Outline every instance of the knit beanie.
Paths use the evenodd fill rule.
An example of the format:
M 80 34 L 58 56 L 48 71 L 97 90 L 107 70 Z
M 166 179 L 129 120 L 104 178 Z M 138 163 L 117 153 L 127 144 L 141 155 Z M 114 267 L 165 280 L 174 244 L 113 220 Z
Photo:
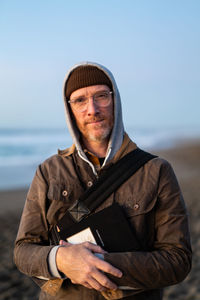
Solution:
M 112 89 L 112 85 L 110 80 L 105 73 L 101 70 L 94 66 L 89 66 L 85 65 L 87 66 L 81 66 L 75 69 L 70 75 L 66 84 L 66 96 L 69 100 L 71 93 L 80 88 L 81 88 L 94 85 L 106 85 L 111 89 Z

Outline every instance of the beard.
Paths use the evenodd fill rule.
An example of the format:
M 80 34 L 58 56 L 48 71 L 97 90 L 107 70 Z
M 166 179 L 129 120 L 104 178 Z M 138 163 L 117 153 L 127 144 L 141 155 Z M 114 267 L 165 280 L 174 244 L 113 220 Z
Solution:
M 84 132 L 82 131 L 83 136 L 89 141 L 98 142 L 108 141 L 109 138 L 112 130 L 113 124 L 113 119 L 112 117 L 108 118 L 103 115 L 99 115 L 97 116 L 91 117 L 86 120 L 84 125 Z M 94 124 L 90 124 L 94 122 L 98 122 Z
M 102 128 L 101 132 L 100 134 L 89 132 L 86 134 L 85 133 L 85 138 L 88 140 L 95 142 L 101 142 L 105 140 L 108 140 L 110 136 L 111 132 L 111 129 L 107 127 L 106 128 Z
M 88 120 L 81 124 L 80 124 L 77 119 L 77 126 L 83 139 L 93 142 L 99 142 L 108 141 L 112 130 L 113 124 L 113 118 L 108 119 L 103 117 L 98 116 L 98 117 L 89 118 Z M 94 124 L 92 123 L 95 122 L 99 122 L 97 121 L 102 121 L 102 122 Z

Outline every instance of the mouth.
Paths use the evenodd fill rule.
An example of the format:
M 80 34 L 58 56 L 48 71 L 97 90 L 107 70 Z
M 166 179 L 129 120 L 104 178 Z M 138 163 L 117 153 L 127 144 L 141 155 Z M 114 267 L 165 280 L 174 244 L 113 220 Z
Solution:
M 103 122 L 105 120 L 103 119 L 100 119 L 96 120 L 91 120 L 85 123 L 88 125 L 89 125 L 92 124 L 90 125 L 95 124 L 99 124 Z

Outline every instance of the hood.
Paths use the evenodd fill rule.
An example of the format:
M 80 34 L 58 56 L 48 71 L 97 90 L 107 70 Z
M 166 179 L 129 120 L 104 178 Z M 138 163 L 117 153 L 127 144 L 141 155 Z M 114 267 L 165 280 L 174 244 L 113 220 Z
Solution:
M 110 161 L 114 156 L 119 149 L 122 144 L 123 140 L 124 132 L 124 128 L 123 124 L 122 117 L 121 101 L 119 92 L 114 78 L 112 74 L 108 69 L 101 65 L 96 63 L 88 62 L 83 62 L 72 67 L 66 75 L 64 81 L 63 89 L 63 93 L 65 109 L 66 120 L 69 131 L 71 135 L 76 148 L 80 157 L 86 161 L 92 168 L 95 174 L 96 172 L 94 167 L 85 154 L 80 143 L 80 134 L 74 122 L 69 109 L 69 105 L 66 98 L 65 93 L 66 84 L 71 73 L 77 68 L 84 65 L 96 67 L 103 71 L 110 80 L 112 84 L 113 91 L 114 107 L 114 123 L 113 128 L 108 145 L 106 156 L 102 167 Z

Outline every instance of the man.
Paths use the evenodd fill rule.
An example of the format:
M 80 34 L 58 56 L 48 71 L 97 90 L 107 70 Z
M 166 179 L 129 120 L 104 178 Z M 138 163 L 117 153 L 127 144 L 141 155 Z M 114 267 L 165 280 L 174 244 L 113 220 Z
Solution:
M 113 75 L 104 67 L 95 63 L 83 63 L 72 68 L 66 76 L 64 86 L 64 100 L 67 123 L 74 142 L 73 146 L 48 159 L 39 166 L 28 193 L 15 245 L 15 261 L 20 271 L 32 277 L 41 287 L 40 299 L 115 299 L 142 299 L 155 300 L 162 299 L 162 289 L 167 286 L 178 283 L 185 278 L 191 267 L 191 251 L 186 208 L 174 173 L 170 165 L 164 159 L 156 158 L 149 161 L 134 174 L 103 202 L 96 210 L 99 211 L 115 202 L 120 204 L 140 245 L 139 251 L 108 253 L 99 246 L 88 242 L 73 244 L 61 240 L 58 246 L 50 245 L 50 230 L 63 216 L 72 203 L 105 172 L 122 157 L 137 147 L 124 131 L 122 117 L 120 96 Z

